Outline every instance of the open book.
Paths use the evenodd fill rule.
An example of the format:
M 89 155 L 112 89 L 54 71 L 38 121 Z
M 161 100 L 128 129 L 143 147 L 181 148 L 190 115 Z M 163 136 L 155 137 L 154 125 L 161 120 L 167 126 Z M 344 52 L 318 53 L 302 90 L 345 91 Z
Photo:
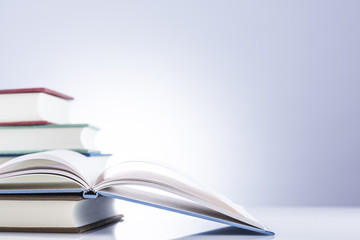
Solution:
M 123 162 L 112 166 L 105 169 L 97 165 L 97 161 L 89 161 L 89 158 L 79 153 L 67 150 L 56 150 L 25 155 L 10 160 L 0 165 L 0 194 L 68 193 L 83 192 L 84 198 L 95 198 L 100 195 L 129 201 L 189 215 L 218 222 L 264 234 L 274 234 L 261 223 L 244 210 L 245 209 L 233 203 L 219 194 L 208 191 L 176 173 L 164 167 L 145 162 Z

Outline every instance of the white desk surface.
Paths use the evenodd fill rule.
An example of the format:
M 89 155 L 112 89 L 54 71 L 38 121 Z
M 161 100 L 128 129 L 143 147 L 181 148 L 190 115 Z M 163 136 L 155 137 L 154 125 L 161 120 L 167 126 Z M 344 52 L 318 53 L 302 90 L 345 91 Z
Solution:
M 212 222 L 148 207 L 127 203 L 121 203 L 118 209 L 125 214 L 125 221 L 96 231 L 80 234 L 50 234 L 28 233 L 0 233 L 0 239 L 37 239 L 41 240 L 50 239 L 92 239 L 96 240 L 109 239 L 120 239 L 124 240 L 129 239 L 179 239 L 184 240 L 195 239 L 244 239 L 259 240 L 276 239 L 283 240 L 305 239 L 309 240 L 314 239 L 360 239 L 360 208 L 330 207 L 291 207 L 247 208 L 251 213 L 268 226 L 268 228 L 277 234 L 274 236 L 268 236 L 256 235 L 234 228 L 230 228 L 220 224 Z

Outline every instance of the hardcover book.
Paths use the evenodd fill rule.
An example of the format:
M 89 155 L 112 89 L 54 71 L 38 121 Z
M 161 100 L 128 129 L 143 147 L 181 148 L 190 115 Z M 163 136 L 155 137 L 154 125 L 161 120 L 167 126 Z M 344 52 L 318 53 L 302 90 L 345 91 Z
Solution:
M 105 197 L 101 197 L 94 199 L 87 199 L 79 194 L 31 194 L 21 195 L 17 194 L 13 195 L 0 194 L 0 231 L 13 232 L 51 232 L 74 233 L 80 233 L 120 221 L 121 221 L 123 216 L 117 213 L 114 204 L 114 199 Z
M 218 222 L 264 234 L 273 235 L 264 225 L 252 216 L 243 208 L 220 195 L 197 185 L 175 172 L 161 166 L 145 162 L 123 162 L 104 169 L 92 166 L 86 157 L 79 153 L 67 150 L 56 150 L 25 155 L 12 159 L 0 165 L 0 194 L 11 195 L 22 194 L 72 194 L 81 193 L 84 198 L 95 199 L 100 197 L 120 199 L 146 205 Z M 43 176 L 64 179 L 61 181 L 50 183 L 41 180 Z M 25 184 L 27 178 L 35 176 L 39 179 Z M 4 181 L 8 179 L 22 179 L 20 184 L 15 181 Z
M 69 123 L 68 112 L 69 105 L 73 98 L 64 94 L 45 88 L 26 88 L 24 89 L 16 89 L 0 90 L 0 112 L 5 114 L 0 114 L 0 126 L 19 125 L 31 125 L 48 124 L 52 123 L 57 124 L 62 124 Z
M 98 152 L 98 150 L 95 145 L 95 136 L 98 130 L 98 128 L 88 124 L 52 124 L 48 125 L 17 126 L 0 126 L 0 155 L 21 154 L 57 149 L 69 149 L 83 153 Z

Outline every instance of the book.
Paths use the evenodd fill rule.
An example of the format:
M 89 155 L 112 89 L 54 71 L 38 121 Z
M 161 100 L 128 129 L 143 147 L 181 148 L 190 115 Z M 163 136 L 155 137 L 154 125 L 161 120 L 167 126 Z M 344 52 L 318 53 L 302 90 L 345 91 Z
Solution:
M 249 214 L 245 209 L 218 194 L 199 186 L 188 179 L 167 168 L 154 164 L 146 162 L 134 161 L 122 162 L 103 169 L 93 167 L 86 157 L 80 153 L 68 150 L 55 150 L 24 155 L 10 160 L 0 165 L 0 194 L 68 194 L 81 193 L 84 198 L 94 199 L 104 197 L 124 200 L 146 205 L 226 224 L 263 234 L 272 235 L 273 233 L 260 222 Z M 7 179 L 26 178 L 34 175 L 38 176 L 38 182 L 30 182 L 26 184 L 18 184 L 14 182 L 1 182 Z M 41 176 L 62 178 L 66 181 L 50 184 L 45 181 L 41 181 Z
M 0 116 L 0 125 L 4 126 L 11 125 L 31 125 L 48 124 L 52 123 L 57 124 L 62 124 L 69 123 L 68 112 L 70 102 L 73 98 L 64 94 L 45 88 L 26 88 L 22 89 L 14 89 L 0 90 L 0 112 L 2 113 Z
M 35 175 L 30 175 L 25 177 L 19 178 L 10 178 L 1 180 L 2 184 L 7 182 L 13 184 L 25 184 L 36 183 L 42 181 L 46 182 L 48 184 L 58 184 L 62 182 L 66 184 L 66 179 L 60 176 L 55 176 L 41 175 L 43 176 Z M 93 153 L 85 153 L 81 154 L 86 158 L 86 163 L 90 165 L 94 169 L 105 169 L 107 166 L 109 157 L 111 157 L 111 154 L 107 154 L 97 153 L 91 152 Z M 17 154 L 15 155 L 0 155 L 0 164 L 4 163 L 22 155 Z M 32 161 L 32 164 L 36 164 L 38 167 L 42 164 L 44 160 L 38 159 Z M 46 164 L 46 159 L 45 162 Z
M 69 149 L 83 153 L 98 152 L 98 150 L 95 145 L 95 136 L 98 130 L 98 128 L 88 124 L 52 124 L 48 125 L 15 126 L 0 126 L 0 154 L 4 155 L 15 154 L 25 154 L 33 152 L 38 152 L 46 150 L 61 149 Z
M 13 232 L 52 232 L 75 233 L 80 233 L 120 221 L 121 221 L 123 216 L 117 213 L 114 204 L 114 199 L 105 197 L 101 197 L 94 199 L 85 199 L 79 194 L 28 194 L 26 195 L 0 195 L 0 210 L 1 214 L 0 221 L 0 231 Z

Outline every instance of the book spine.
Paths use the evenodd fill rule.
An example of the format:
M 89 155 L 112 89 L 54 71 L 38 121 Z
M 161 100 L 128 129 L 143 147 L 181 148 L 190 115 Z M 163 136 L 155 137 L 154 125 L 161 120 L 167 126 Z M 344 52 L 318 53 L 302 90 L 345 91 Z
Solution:
M 94 199 L 98 197 L 98 193 L 91 190 L 87 190 L 89 191 L 83 191 L 83 197 L 89 199 Z

